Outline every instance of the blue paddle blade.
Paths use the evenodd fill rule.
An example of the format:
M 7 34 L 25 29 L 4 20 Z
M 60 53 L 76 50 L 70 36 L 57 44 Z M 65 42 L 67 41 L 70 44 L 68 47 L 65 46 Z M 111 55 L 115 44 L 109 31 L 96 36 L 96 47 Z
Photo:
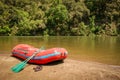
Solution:
M 24 61 L 20 63 L 11 68 L 12 71 L 16 73 L 21 72 L 19 71 L 23 70 L 26 65 L 26 62 Z

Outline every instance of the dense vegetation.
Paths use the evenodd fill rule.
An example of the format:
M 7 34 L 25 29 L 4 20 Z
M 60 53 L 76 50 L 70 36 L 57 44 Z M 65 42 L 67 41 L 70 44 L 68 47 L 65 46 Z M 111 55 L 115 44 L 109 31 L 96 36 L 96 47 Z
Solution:
M 2 35 L 15 36 L 13 35 L 20 36 L 39 35 L 49 36 L 50 35 L 55 35 L 60 36 L 58 35 L 67 36 L 71 35 L 74 36 L 81 36 L 98 35 L 109 35 L 113 36 L 118 35 L 120 34 L 120 0 L 0 0 L 0 35 Z

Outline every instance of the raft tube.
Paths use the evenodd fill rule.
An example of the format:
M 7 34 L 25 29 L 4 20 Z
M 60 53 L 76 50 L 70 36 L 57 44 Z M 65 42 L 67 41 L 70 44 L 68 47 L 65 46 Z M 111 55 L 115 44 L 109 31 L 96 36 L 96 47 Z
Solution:
M 45 64 L 55 61 L 60 60 L 64 60 L 67 56 L 68 53 L 66 49 L 62 48 L 50 48 L 52 49 L 42 50 L 38 53 L 30 60 L 29 59 L 29 63 L 41 64 Z M 39 50 L 39 49 L 29 45 L 25 44 L 20 44 L 16 46 L 15 46 L 12 51 L 12 55 L 20 59 L 23 59 L 24 60 L 31 56 L 32 56 L 32 55 L 35 51 Z

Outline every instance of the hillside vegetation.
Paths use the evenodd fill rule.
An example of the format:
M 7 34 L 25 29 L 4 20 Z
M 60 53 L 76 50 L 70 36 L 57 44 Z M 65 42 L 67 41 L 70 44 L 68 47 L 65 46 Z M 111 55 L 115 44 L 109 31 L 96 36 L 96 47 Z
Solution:
M 0 0 L 0 35 L 3 36 L 32 36 L 36 35 L 43 36 L 81 36 L 100 35 L 105 35 L 116 36 L 120 34 L 120 0 Z

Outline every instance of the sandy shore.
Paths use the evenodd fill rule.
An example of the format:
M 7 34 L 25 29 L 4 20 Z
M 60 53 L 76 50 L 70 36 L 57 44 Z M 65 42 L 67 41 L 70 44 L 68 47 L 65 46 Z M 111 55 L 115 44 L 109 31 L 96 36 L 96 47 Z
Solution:
M 120 80 L 120 66 L 107 65 L 105 64 L 93 62 L 85 62 L 68 59 L 65 59 L 63 63 L 58 62 L 49 64 L 47 65 L 43 65 L 43 69 L 41 71 L 35 72 L 34 73 L 33 67 L 37 67 L 35 66 L 37 65 L 29 64 L 25 67 L 25 69 L 18 73 L 15 73 L 10 70 L 11 67 L 20 62 L 21 61 L 15 58 L 10 56 L 10 54 L 0 54 L 0 80 Z

